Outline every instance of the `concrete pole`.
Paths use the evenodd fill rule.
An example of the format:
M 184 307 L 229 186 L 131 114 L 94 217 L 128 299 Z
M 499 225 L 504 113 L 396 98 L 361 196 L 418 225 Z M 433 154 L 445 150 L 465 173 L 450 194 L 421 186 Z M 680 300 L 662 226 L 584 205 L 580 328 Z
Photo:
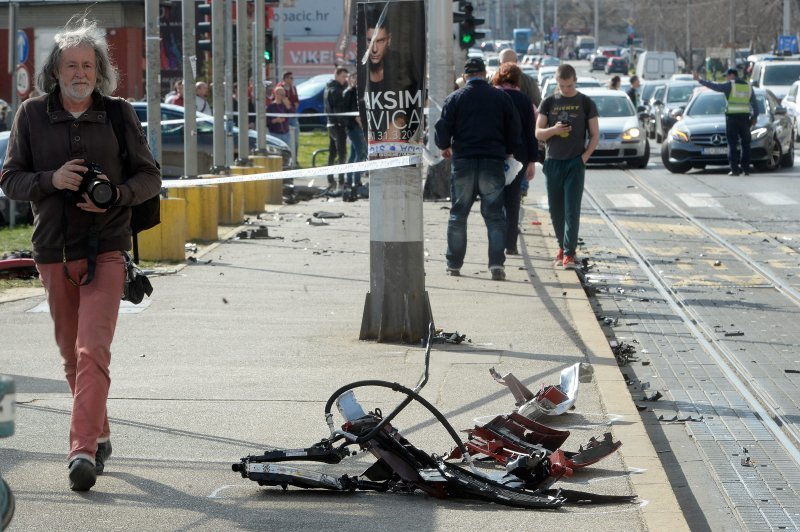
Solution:
M 790 9 L 790 0 L 783 0 L 783 35 L 789 35 L 790 33 L 791 12 Z
M 598 0 L 594 0 L 594 31 L 595 45 L 598 46 L 600 45 L 599 26 L 599 11 Z
M 238 156 L 236 164 L 240 166 L 246 166 L 250 165 L 249 156 L 249 142 L 248 133 L 249 127 L 248 104 L 248 49 L 249 39 L 248 32 L 249 26 L 247 18 L 247 0 L 236 0 L 236 17 L 237 57 L 236 61 L 237 69 L 237 91 L 238 113 Z
M 692 50 L 691 27 L 691 0 L 687 0 L 686 23 L 686 37 L 687 57 L 685 67 L 688 72 L 693 72 L 693 55 Z
M 428 295 L 425 288 L 421 167 L 378 170 L 370 171 L 370 290 L 367 294 L 359 339 L 383 342 L 397 342 L 416 343 L 426 336 L 432 316 Z M 429 21 L 428 26 L 430 32 L 447 31 L 446 46 L 439 46 L 444 54 L 452 48 L 450 31 L 452 19 L 451 2 L 428 2 L 428 15 L 437 17 Z M 443 37 L 435 37 L 433 33 L 429 35 L 429 48 L 433 42 L 445 42 Z M 428 70 L 443 78 L 449 79 L 449 74 L 444 76 L 429 65 Z M 440 9 L 442 4 L 450 10 Z M 359 63 L 358 68 L 367 68 Z
M 212 78 L 213 92 L 212 97 L 213 101 L 212 108 L 214 120 L 213 141 L 213 165 L 212 173 L 221 173 L 227 170 L 225 151 L 226 138 L 225 133 L 225 83 L 224 79 L 225 69 L 225 17 L 223 1 L 212 2 L 211 12 L 212 28 Z
M 145 0 L 146 47 L 146 83 L 147 105 L 147 121 L 148 125 L 147 132 L 148 143 L 155 161 L 161 161 L 161 145 L 160 110 L 161 98 L 160 75 L 160 32 L 158 23 L 159 11 L 159 0 Z
M 265 6 L 263 1 L 256 1 L 253 28 L 254 33 L 253 44 L 253 75 L 256 121 L 257 142 L 256 147 L 256 153 L 260 155 L 267 155 L 266 146 L 266 90 L 265 86 L 266 76 L 266 63 L 264 58 L 265 36 Z
M 17 25 L 18 5 L 10 1 L 8 13 L 9 26 L 8 31 L 8 71 L 11 81 L 11 99 L 9 112 L 6 118 L 8 127 L 10 128 L 19 105 L 19 96 L 16 89 L 16 70 L 18 62 L 17 51 L 17 42 L 16 44 L 18 30 Z M 9 227 L 14 229 L 16 216 L 16 202 L 10 199 L 9 206 Z M 36 76 L 31 76 L 34 80 Z
M 196 95 L 195 81 L 196 77 L 196 51 L 195 2 L 183 1 L 182 6 L 182 27 L 184 102 L 184 176 L 190 178 L 198 177 L 197 155 Z
M 276 56 L 277 73 L 276 74 L 277 79 L 282 79 L 284 72 L 284 44 L 285 40 L 284 19 L 285 15 L 284 0 L 279 0 L 278 11 L 278 36 L 275 48 Z
M 233 131 L 234 126 L 233 113 L 233 73 L 234 69 L 233 60 L 234 56 L 233 47 L 233 0 L 226 0 L 225 5 L 225 64 L 228 68 L 225 68 L 225 108 L 226 112 L 225 119 L 225 132 L 226 136 L 225 147 L 225 154 L 226 166 L 229 167 L 234 164 L 234 154 Z

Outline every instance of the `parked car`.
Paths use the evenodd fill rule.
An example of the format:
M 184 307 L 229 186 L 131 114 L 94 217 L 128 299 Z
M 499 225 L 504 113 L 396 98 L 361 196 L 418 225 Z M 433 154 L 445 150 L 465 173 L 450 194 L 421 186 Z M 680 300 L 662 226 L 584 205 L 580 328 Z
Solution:
M 319 74 L 297 85 L 298 99 L 299 97 L 298 113 L 305 114 L 320 114 L 324 113 L 324 89 L 328 82 L 334 77 L 333 74 Z M 325 128 L 327 121 L 325 116 L 318 116 L 316 117 L 300 117 L 300 126 L 301 130 L 307 130 L 317 128 Z
M 581 92 L 590 97 L 597 107 L 600 137 L 599 144 L 589 159 L 588 163 L 624 163 L 633 168 L 645 168 L 649 162 L 650 152 L 649 142 L 644 132 L 640 127 L 636 110 L 627 95 L 622 91 L 603 88 L 589 88 L 582 88 Z
M 695 81 L 670 81 L 665 84 L 663 98 L 653 101 L 655 121 L 655 140 L 660 143 L 666 138 L 667 133 L 679 118 L 693 94 L 696 88 L 701 86 Z
M 703 88 L 697 91 L 683 113 L 683 119 L 673 127 L 662 145 L 661 158 L 666 169 L 674 173 L 684 173 L 693 168 L 704 168 L 708 165 L 728 166 L 725 112 L 727 103 L 724 94 Z M 754 89 L 759 110 L 759 116 L 756 124 L 751 131 L 751 161 L 756 168 L 767 171 L 782 167 L 794 166 L 794 142 L 790 119 L 786 110 L 771 91 L 763 89 Z
M 582 76 L 577 76 L 576 87 L 581 91 L 585 88 L 597 88 L 602 87 L 602 82 L 594 77 Z M 557 86 L 556 78 L 552 77 L 547 79 L 545 83 L 541 88 L 541 93 L 543 98 L 550 96 L 555 93 Z
M 663 100 L 663 98 L 666 82 L 663 82 L 656 86 L 655 86 L 646 109 L 647 115 L 647 134 L 649 139 L 655 139 L 656 135 L 655 131 L 656 125 L 657 109 L 655 102 Z
M 598 70 L 603 71 L 609 59 L 610 58 L 601 54 L 596 54 L 592 57 L 590 67 L 590 71 Z
M 693 81 L 693 74 L 687 73 L 675 73 L 670 76 L 669 80 L 672 81 Z
M 615 46 L 601 46 L 597 48 L 596 55 L 602 55 L 608 57 L 618 57 L 620 54 L 620 48 Z
M 800 120 L 800 79 L 791 85 L 786 95 L 781 101 L 781 105 L 787 109 L 787 113 L 791 120 L 792 121 L 795 140 L 800 140 L 800 132 L 798 123 Z
M 159 158 L 162 169 L 162 175 L 167 178 L 175 178 L 184 175 L 184 124 L 185 112 L 183 107 L 169 104 L 161 103 L 161 110 L 162 152 Z M 197 113 L 198 170 L 205 173 L 213 164 L 213 135 L 214 127 L 213 116 Z M 292 168 L 292 154 L 288 145 L 281 140 L 268 134 L 266 148 L 269 154 L 282 156 L 283 162 L 283 169 Z M 147 102 L 133 102 L 132 104 L 140 121 L 146 126 L 147 120 Z M 250 149 L 255 149 L 257 145 L 257 135 L 255 131 L 248 130 Z M 238 150 L 238 127 L 233 128 L 235 157 Z
M 629 66 L 627 60 L 621 57 L 610 57 L 607 61 L 604 69 L 606 74 L 618 73 L 627 75 L 629 70 Z
M 14 218 L 15 224 L 32 224 L 33 218 L 30 203 L 26 201 L 15 201 L 15 216 Z M 10 217 L 10 204 L 11 200 L 3 195 L 0 198 L 0 227 L 9 225 Z M 7 150 L 10 133 L 9 131 L 0 132 L 0 167 L 2 167 Z

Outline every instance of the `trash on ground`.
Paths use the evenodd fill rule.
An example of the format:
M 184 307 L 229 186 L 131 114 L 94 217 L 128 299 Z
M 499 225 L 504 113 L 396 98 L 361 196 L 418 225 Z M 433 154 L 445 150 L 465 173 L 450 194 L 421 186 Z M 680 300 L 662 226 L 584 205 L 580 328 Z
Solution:
M 543 386 L 535 395 L 511 373 L 502 376 L 490 367 L 490 373 L 497 382 L 506 386 L 510 389 L 515 399 L 518 413 L 530 419 L 535 419 L 542 415 L 560 415 L 570 409 L 576 401 L 580 382 L 591 382 L 594 370 L 589 363 L 577 363 L 562 370 L 559 384 Z
M 345 215 L 341 212 L 337 212 L 319 211 L 314 213 L 313 212 L 313 217 L 320 219 L 330 219 L 343 218 Z

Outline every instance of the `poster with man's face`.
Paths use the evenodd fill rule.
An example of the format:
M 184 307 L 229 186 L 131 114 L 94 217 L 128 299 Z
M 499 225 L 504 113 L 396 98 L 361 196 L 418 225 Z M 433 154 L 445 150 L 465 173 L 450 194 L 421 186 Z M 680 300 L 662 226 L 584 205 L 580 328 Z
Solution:
M 359 3 L 357 19 L 357 67 L 360 116 L 367 132 L 370 159 L 422 153 L 424 126 L 423 122 L 425 65 L 425 45 L 426 33 L 424 0 L 419 0 Z

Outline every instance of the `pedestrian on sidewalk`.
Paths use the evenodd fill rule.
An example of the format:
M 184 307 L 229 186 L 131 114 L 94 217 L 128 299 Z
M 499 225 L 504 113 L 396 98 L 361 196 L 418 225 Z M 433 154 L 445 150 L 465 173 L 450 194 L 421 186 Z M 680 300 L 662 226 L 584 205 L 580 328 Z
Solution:
M 0 187 L 9 198 L 31 202 L 35 216 L 33 255 L 46 294 L 67 381 L 73 397 L 69 436 L 68 474 L 71 490 L 88 491 L 95 483 L 112 451 L 106 403 L 110 384 L 111 347 L 126 273 L 122 252 L 131 248 L 131 207 L 160 193 L 161 176 L 150 152 L 146 138 L 133 107 L 123 99 L 109 97 L 117 88 L 118 72 L 110 60 L 104 31 L 97 27 L 97 23 L 75 15 L 54 38 L 54 44 L 36 79 L 44 95 L 26 100 L 17 111 L 10 135 L 7 154 L 0 178 Z M 113 183 L 116 199 L 109 208 L 98 207 L 85 192 L 78 192 L 91 162 L 99 166 L 99 179 Z M 127 156 L 124 161 L 109 114 L 114 104 L 122 116 Z
M 327 129 L 329 137 L 329 144 L 328 165 L 345 164 L 347 156 L 347 140 L 346 117 L 338 115 L 344 112 L 344 90 L 347 84 L 348 70 L 343 67 L 336 67 L 334 79 L 330 80 L 326 86 L 324 93 L 324 105 L 327 116 Z M 337 185 L 336 176 L 328 174 L 328 189 L 335 189 Z M 338 188 L 343 190 L 344 180 L 344 174 L 338 174 Z
M 754 91 L 746 81 L 738 77 L 738 70 L 734 68 L 729 68 L 726 73 L 727 82 L 717 83 L 700 78 L 698 72 L 693 72 L 693 78 L 702 85 L 715 91 L 725 93 L 727 104 L 725 115 L 726 119 L 726 134 L 728 146 L 728 156 L 730 168 L 729 176 L 749 175 L 751 158 L 751 127 L 756 124 L 758 115 L 758 107 Z M 741 143 L 741 158 L 738 147 Z
M 543 168 L 546 178 L 550 215 L 559 248 L 556 259 L 565 269 L 575 269 L 581 205 L 584 183 L 586 163 L 599 143 L 598 111 L 594 102 L 576 89 L 577 76 L 574 68 L 568 64 L 562 64 L 557 68 L 556 77 L 558 88 L 555 94 L 544 99 L 539 109 L 536 125 L 536 136 L 538 140 L 546 143 L 546 154 Z M 587 133 L 589 137 L 588 146 L 586 142 Z
M 285 89 L 280 85 L 275 88 L 273 93 L 274 97 L 273 101 L 267 106 L 267 125 L 270 134 L 280 139 L 290 145 L 290 136 L 289 121 L 287 117 L 283 116 L 273 116 L 277 114 L 285 114 L 290 113 L 290 103 L 286 95 Z
M 519 144 L 514 153 L 514 158 L 521 163 L 522 167 L 512 182 L 505 187 L 505 209 L 507 221 L 506 242 L 506 255 L 518 255 L 517 241 L 519 236 L 519 218 L 521 203 L 521 183 L 524 179 L 527 183 L 535 177 L 535 164 L 538 154 L 538 142 L 535 136 L 535 115 L 533 103 L 529 97 L 520 90 L 520 80 L 523 73 L 517 65 L 512 63 L 503 63 L 499 68 L 492 81 L 493 85 L 503 90 L 510 96 L 519 116 L 521 126 Z
M 488 231 L 488 264 L 493 280 L 505 280 L 504 264 L 505 260 L 506 218 L 504 209 L 505 193 L 504 161 L 513 155 L 520 138 L 520 120 L 510 96 L 503 91 L 493 88 L 486 80 L 486 66 L 481 58 L 470 58 L 464 66 L 465 86 L 449 95 L 443 105 L 440 119 L 435 123 L 435 142 L 445 158 L 452 158 L 451 189 L 451 208 L 447 232 L 447 273 L 458 276 L 463 265 L 467 247 L 467 220 L 476 196 L 480 197 L 481 212 Z
M 277 85 L 284 88 L 288 100 L 290 105 L 289 113 L 297 113 L 299 106 L 299 97 L 292 72 L 285 72 L 282 77 L 282 81 Z M 288 123 L 289 125 L 291 138 L 293 142 L 288 144 L 292 150 L 293 160 L 296 166 L 299 146 L 299 135 L 300 129 L 299 116 L 289 117 Z
M 168 95 L 164 103 L 166 103 L 183 107 L 184 105 L 184 85 L 183 80 L 179 80 L 175 82 L 174 89 L 174 94 Z
M 196 111 L 205 114 L 212 115 L 213 113 L 211 106 L 207 99 L 209 91 L 209 86 L 206 82 L 198 81 L 195 86 L 196 88 Z
M 355 116 L 347 116 L 347 135 L 350 141 L 350 150 L 348 163 L 355 163 L 367 160 L 367 142 L 360 116 Z M 357 73 L 354 72 L 349 75 L 349 84 L 343 95 L 345 112 L 353 112 L 358 113 L 359 108 L 358 104 Z M 349 187 L 361 187 L 361 182 L 362 172 L 348 172 L 346 175 L 346 185 Z

